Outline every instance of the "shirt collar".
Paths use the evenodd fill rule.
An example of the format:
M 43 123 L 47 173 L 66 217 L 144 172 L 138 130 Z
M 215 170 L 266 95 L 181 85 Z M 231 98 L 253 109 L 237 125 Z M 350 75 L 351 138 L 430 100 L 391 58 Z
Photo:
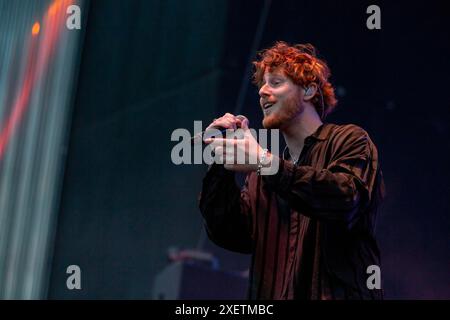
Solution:
M 323 123 L 323 124 L 319 126 L 317 130 L 311 135 L 308 138 L 310 137 L 321 141 L 327 140 L 329 138 L 332 131 L 332 129 L 333 125 L 328 123 Z
M 313 142 L 313 140 L 319 141 L 323 141 L 327 140 L 330 136 L 332 132 L 334 125 L 328 123 L 324 123 L 318 127 L 314 133 L 309 136 L 305 138 L 305 144 L 306 146 L 310 146 Z M 283 159 L 287 159 L 290 155 L 288 151 L 287 144 L 285 148 L 283 151 Z

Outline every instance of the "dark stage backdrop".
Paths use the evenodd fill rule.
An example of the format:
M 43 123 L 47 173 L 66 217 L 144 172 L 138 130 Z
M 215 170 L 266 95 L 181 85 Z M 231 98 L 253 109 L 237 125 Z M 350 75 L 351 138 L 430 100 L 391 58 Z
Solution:
M 202 224 L 197 206 L 197 199 L 205 166 L 174 166 L 169 156 L 175 143 L 170 141 L 172 131 L 177 128 L 193 129 L 193 120 L 209 121 L 220 114 L 234 110 L 261 14 L 263 1 L 252 0 L 246 1 L 145 1 L 91 0 L 81 66 L 55 243 L 49 298 L 68 299 L 77 298 L 150 298 L 154 276 L 167 265 L 167 249 L 172 246 L 194 249 L 202 238 Z M 449 14 L 442 1 L 405 2 L 376 1 L 381 8 L 382 30 L 366 29 L 366 9 L 372 2 L 362 1 L 359 5 L 348 1 L 293 1 L 279 0 L 272 2 L 257 48 L 261 49 L 281 40 L 296 43 L 312 42 L 330 65 L 339 100 L 339 108 L 329 118 L 329 122 L 358 124 L 366 129 L 379 148 L 388 196 L 381 210 L 377 228 L 382 255 L 382 280 L 387 298 L 450 298 L 449 274 L 450 258 L 449 241 L 450 219 L 449 211 L 450 150 L 449 137 L 450 105 L 447 93 L 450 51 L 448 37 Z M 249 117 L 253 127 L 259 128 L 261 120 L 256 89 L 249 85 L 241 112 Z M 204 246 L 221 256 L 223 268 L 242 270 L 246 265 L 248 256 L 226 253 L 207 242 Z M 82 291 L 66 289 L 66 267 L 72 264 L 80 265 L 82 272 Z

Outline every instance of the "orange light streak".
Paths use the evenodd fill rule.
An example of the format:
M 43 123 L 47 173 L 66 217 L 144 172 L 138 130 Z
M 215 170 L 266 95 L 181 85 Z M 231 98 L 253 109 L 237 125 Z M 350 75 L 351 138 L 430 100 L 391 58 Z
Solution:
M 20 122 L 28 106 L 32 90 L 37 82 L 41 79 L 42 75 L 46 72 L 62 29 L 65 28 L 66 8 L 72 4 L 75 0 L 55 0 L 49 7 L 44 17 L 42 25 L 44 31 L 39 35 L 42 26 L 37 22 L 33 24 L 31 38 L 28 39 L 28 46 L 29 50 L 27 55 L 24 81 L 22 86 L 11 109 L 11 113 L 2 127 L 0 133 L 0 160 L 2 159 L 9 141 L 15 129 Z

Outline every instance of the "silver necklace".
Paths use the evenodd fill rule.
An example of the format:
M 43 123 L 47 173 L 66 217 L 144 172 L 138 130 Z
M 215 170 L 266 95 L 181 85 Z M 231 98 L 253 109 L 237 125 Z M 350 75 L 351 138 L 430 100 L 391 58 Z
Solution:
M 297 166 L 297 163 L 299 159 L 300 158 L 294 159 L 290 153 L 289 151 L 289 155 L 295 166 L 296 164 Z M 286 145 L 283 151 L 283 160 L 287 160 L 285 158 L 286 151 L 288 148 L 288 146 Z

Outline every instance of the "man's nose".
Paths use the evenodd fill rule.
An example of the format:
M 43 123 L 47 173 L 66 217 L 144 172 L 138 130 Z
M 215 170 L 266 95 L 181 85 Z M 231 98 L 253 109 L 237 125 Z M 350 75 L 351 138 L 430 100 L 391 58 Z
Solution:
M 259 90 L 259 94 L 262 98 L 264 96 L 268 96 L 270 95 L 270 91 L 267 85 L 268 84 L 264 84 Z

